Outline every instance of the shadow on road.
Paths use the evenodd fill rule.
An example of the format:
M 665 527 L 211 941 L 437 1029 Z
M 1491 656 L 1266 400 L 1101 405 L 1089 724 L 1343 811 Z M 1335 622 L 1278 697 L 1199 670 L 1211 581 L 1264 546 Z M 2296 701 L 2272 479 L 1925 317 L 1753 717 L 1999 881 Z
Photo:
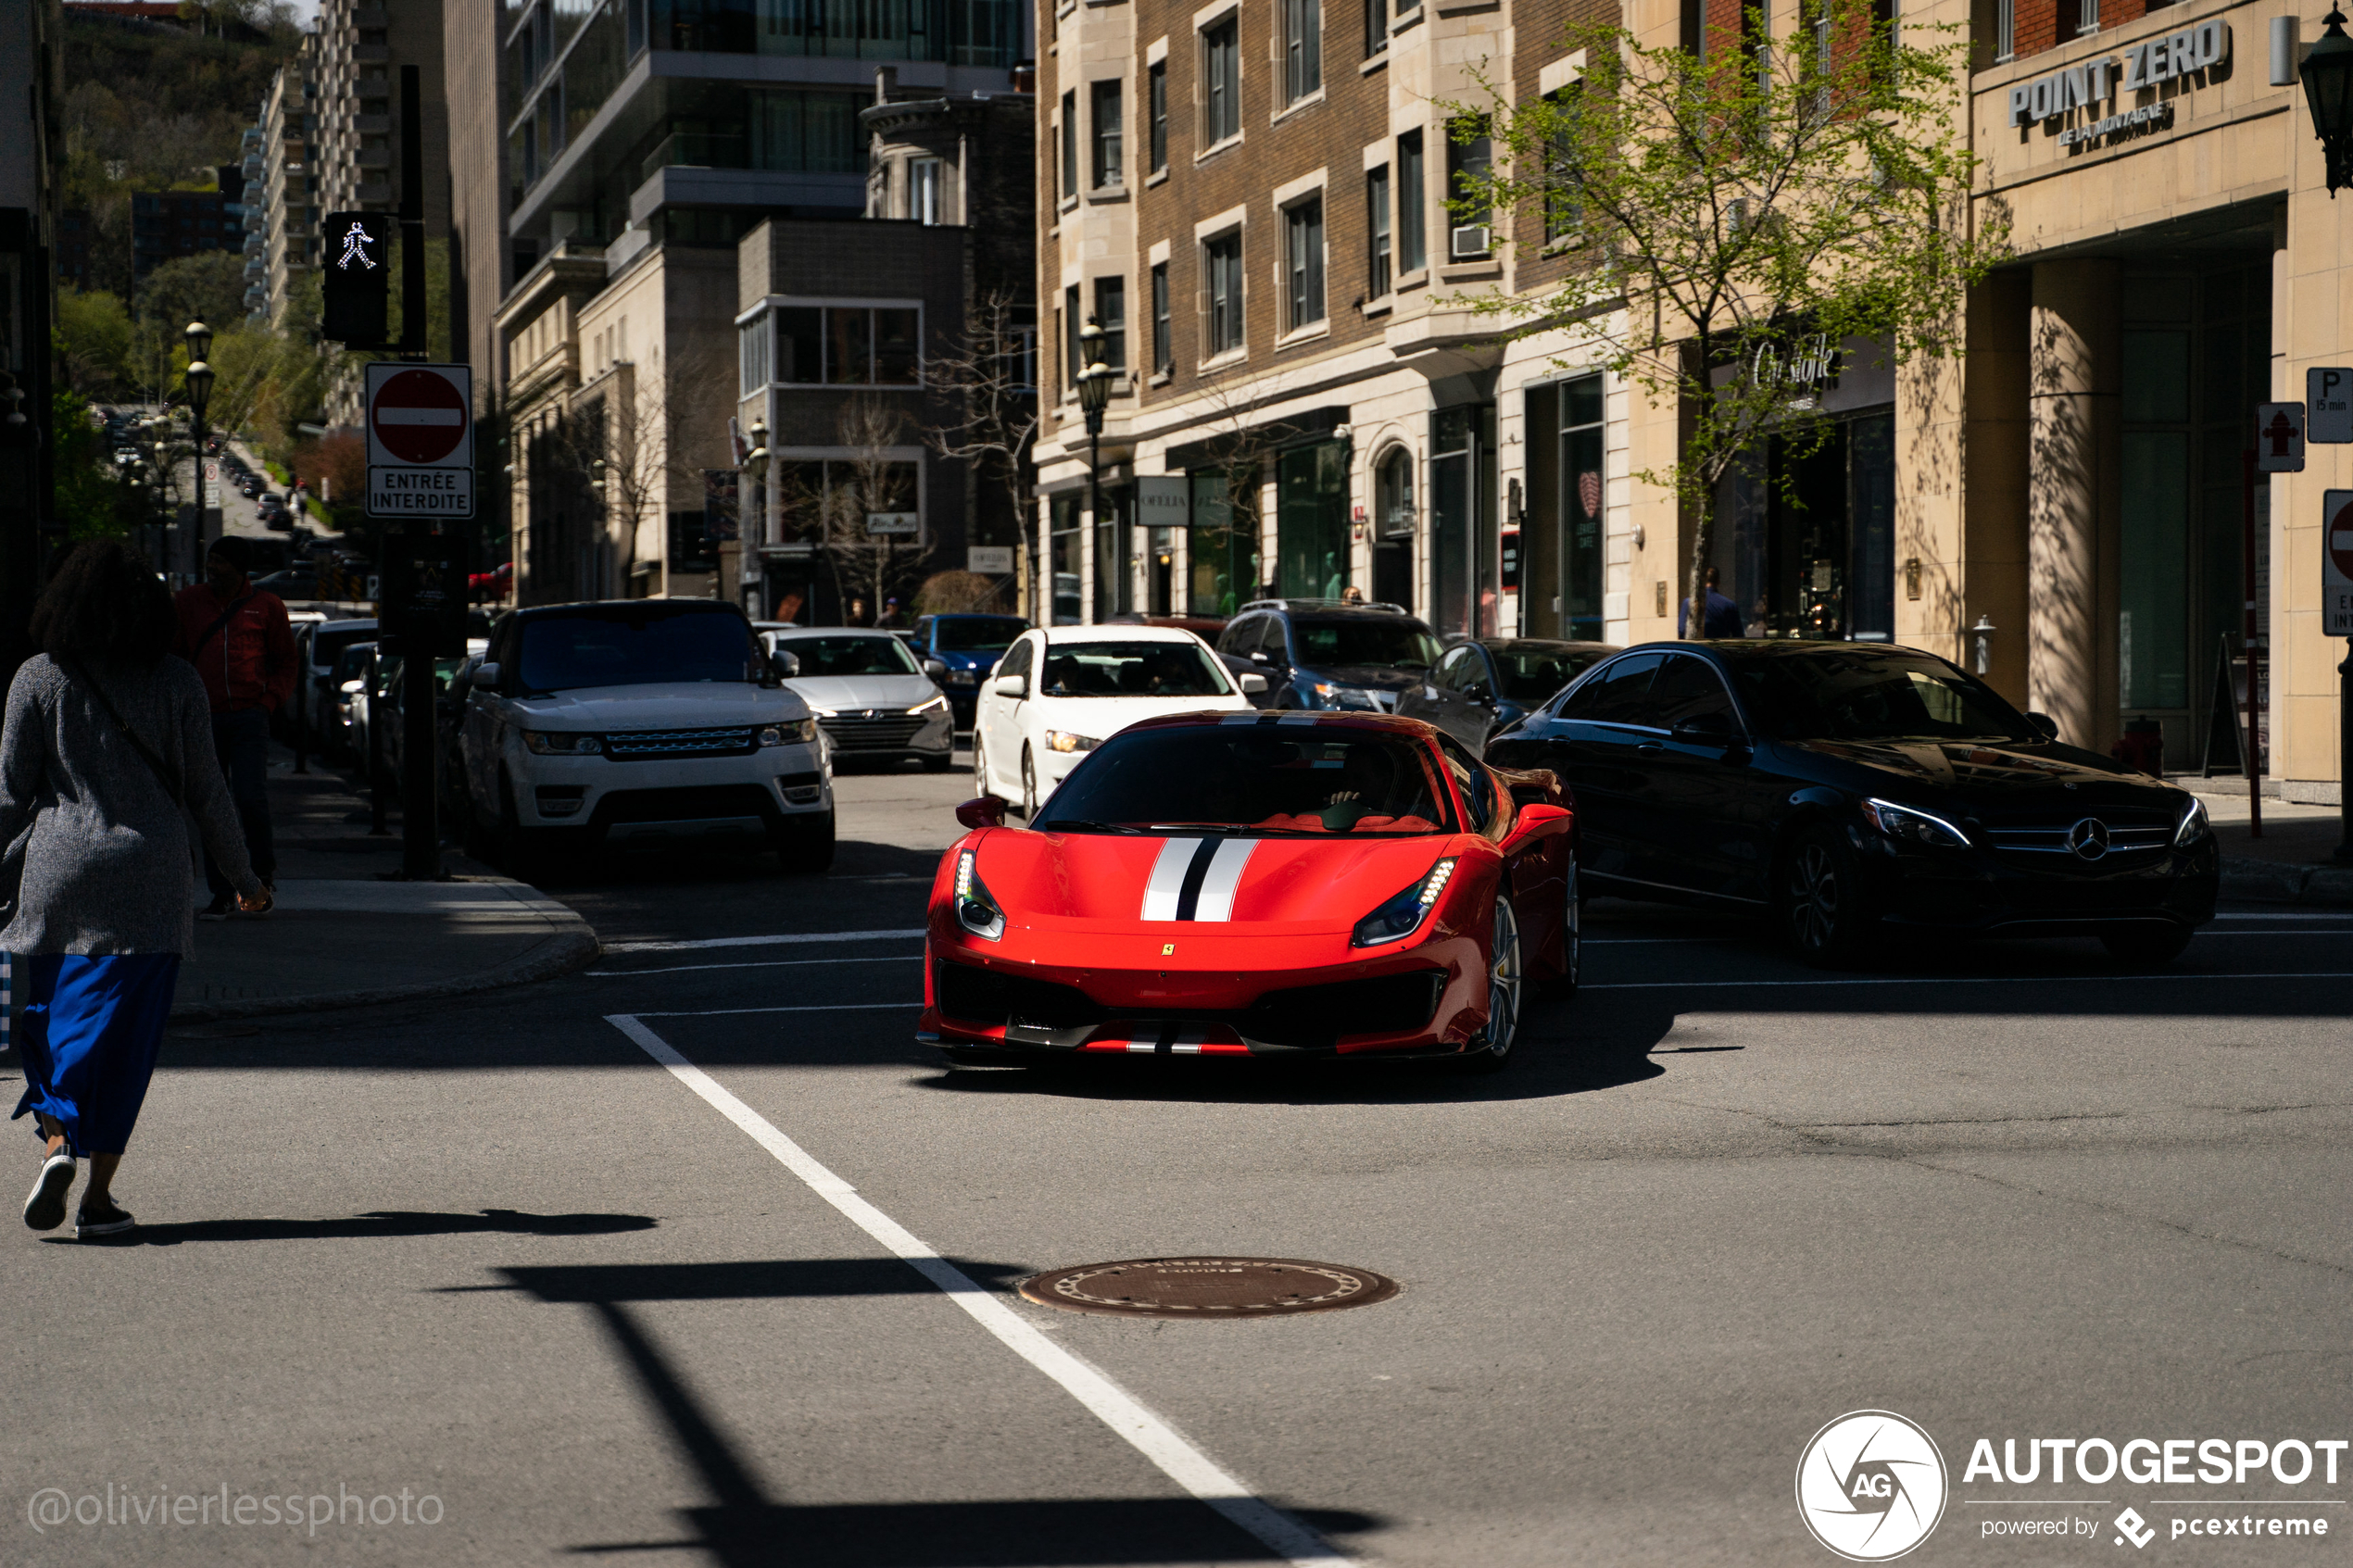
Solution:
M 936 1288 L 901 1261 L 844 1259 L 664 1266 L 630 1265 L 507 1268 L 500 1271 L 510 1285 L 545 1303 L 585 1305 L 592 1310 L 710 1500 L 677 1512 L 685 1539 L 585 1544 L 563 1549 L 574 1555 L 696 1549 L 732 1568 L 991 1568 L 995 1566 L 1277 1561 L 1276 1554 L 1204 1504 L 1183 1497 L 1032 1499 L 798 1505 L 773 1497 L 731 1437 L 630 1308 L 642 1301 L 929 1292 Z M 1358 1532 L 1378 1528 L 1383 1521 L 1353 1512 L 1322 1512 L 1300 1515 L 1327 1532 Z M 979 1278 L 1000 1280 L 1026 1270 L 959 1261 L 957 1266 Z
M 491 1234 L 556 1236 L 615 1234 L 653 1228 L 658 1222 L 649 1216 L 604 1213 L 538 1214 L 488 1209 L 476 1214 L 388 1210 L 331 1219 L 232 1219 L 145 1225 L 110 1241 L 117 1245 L 174 1246 L 186 1242 L 296 1241 Z

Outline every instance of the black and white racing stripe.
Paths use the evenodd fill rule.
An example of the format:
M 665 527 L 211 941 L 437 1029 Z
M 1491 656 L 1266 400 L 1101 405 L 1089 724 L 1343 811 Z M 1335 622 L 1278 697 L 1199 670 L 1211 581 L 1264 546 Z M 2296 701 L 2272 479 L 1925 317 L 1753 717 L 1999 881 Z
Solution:
M 1149 921 L 1229 922 L 1238 884 L 1259 840 L 1235 837 L 1174 837 L 1164 840 L 1145 889 L 1139 918 Z

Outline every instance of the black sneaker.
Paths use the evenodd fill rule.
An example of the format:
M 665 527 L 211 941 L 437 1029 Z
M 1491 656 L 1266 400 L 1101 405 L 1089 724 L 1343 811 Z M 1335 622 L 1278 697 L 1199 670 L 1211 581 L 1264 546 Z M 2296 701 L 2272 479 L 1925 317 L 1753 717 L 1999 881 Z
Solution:
M 76 1174 L 76 1160 L 70 1153 L 62 1150 L 47 1157 L 23 1210 L 25 1223 L 32 1230 L 44 1232 L 57 1229 L 64 1221 L 66 1198 Z
M 224 921 L 230 919 L 235 909 L 233 896 L 223 896 L 215 898 L 198 913 L 197 919 L 208 921 Z
M 103 1200 L 103 1208 L 94 1209 L 85 1204 L 76 1214 L 75 1232 L 78 1240 L 119 1235 L 132 1231 L 137 1223 L 130 1212 L 108 1199 Z

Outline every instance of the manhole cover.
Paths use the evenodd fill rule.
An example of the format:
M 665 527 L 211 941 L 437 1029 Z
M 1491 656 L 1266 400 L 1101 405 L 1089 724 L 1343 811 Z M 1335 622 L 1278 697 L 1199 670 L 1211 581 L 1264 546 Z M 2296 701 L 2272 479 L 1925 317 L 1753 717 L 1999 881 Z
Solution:
M 1115 1315 L 1190 1318 L 1227 1318 L 1276 1315 L 1361 1306 L 1385 1300 L 1399 1292 L 1397 1282 L 1369 1270 L 1307 1261 L 1257 1258 L 1187 1257 L 1104 1262 L 1040 1273 L 1022 1283 L 1019 1292 L 1030 1301 L 1068 1310 Z

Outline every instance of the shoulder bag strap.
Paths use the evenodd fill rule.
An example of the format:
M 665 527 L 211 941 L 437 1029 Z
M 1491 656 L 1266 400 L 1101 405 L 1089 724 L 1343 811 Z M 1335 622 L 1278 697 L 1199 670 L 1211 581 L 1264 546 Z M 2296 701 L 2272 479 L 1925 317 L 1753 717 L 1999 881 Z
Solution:
M 122 717 L 101 684 L 74 660 L 61 656 L 58 662 L 69 676 L 87 687 L 109 718 L 150 769 L 174 803 L 184 811 L 187 808 L 183 786 L 176 771 Z
M 252 599 L 254 592 L 250 590 L 231 603 L 219 618 L 203 632 L 192 646 L 190 656 L 191 662 L 215 635 L 220 633 L 237 610 Z

